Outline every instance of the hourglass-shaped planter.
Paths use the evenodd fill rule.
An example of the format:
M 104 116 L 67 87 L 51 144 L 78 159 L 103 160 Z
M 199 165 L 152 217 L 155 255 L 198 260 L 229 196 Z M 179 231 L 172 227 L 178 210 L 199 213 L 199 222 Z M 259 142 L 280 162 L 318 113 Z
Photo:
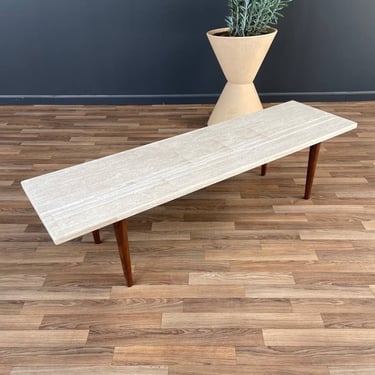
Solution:
M 226 78 L 227 82 L 209 119 L 208 126 L 213 124 L 246 114 L 258 111 L 263 109 L 261 102 L 253 82 L 268 51 L 277 33 L 276 29 L 270 28 L 268 33 L 257 36 L 239 37 L 234 37 L 226 36 L 227 28 L 208 31 L 207 36 L 216 56 Z

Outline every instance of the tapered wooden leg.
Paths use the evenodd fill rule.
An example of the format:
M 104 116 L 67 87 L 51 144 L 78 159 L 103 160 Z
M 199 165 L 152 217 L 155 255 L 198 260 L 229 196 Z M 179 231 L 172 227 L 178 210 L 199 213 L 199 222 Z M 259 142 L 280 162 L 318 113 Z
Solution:
M 98 230 L 96 230 L 92 232 L 93 237 L 95 244 L 99 244 L 103 242 L 101 241 L 100 236 L 100 231 Z
M 261 166 L 261 176 L 265 176 L 267 171 L 267 164 L 265 164 Z
M 133 281 L 130 256 L 128 240 L 127 224 L 126 220 L 122 220 L 113 224 L 117 242 L 119 252 L 124 275 L 126 279 L 128 287 L 133 286 Z
M 309 158 L 308 164 L 306 181 L 304 198 L 306 199 L 310 199 L 313 183 L 315 173 L 317 165 L 320 147 L 320 143 L 310 147 Z

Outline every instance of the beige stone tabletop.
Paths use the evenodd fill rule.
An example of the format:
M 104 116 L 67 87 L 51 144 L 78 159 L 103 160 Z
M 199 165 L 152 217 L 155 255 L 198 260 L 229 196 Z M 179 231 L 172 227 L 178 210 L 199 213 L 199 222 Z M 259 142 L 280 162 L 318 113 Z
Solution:
M 291 101 L 259 112 L 193 131 L 167 139 L 23 181 L 22 186 L 54 242 L 57 245 L 177 198 L 295 152 L 324 141 L 355 128 L 356 123 L 297 102 Z

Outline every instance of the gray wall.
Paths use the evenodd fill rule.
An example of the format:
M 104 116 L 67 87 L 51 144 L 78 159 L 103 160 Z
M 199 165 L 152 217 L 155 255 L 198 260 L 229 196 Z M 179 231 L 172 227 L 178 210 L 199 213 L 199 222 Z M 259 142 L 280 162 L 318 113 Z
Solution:
M 209 29 L 223 26 L 228 0 L 0 0 L 0 103 L 48 103 L 52 102 L 95 103 L 181 103 L 214 102 L 224 85 L 224 78 L 204 34 Z M 375 99 L 375 40 L 374 36 L 375 18 L 375 0 L 294 0 L 278 25 L 279 33 L 256 80 L 256 84 L 264 100 L 284 100 L 292 98 L 302 100 L 318 100 Z

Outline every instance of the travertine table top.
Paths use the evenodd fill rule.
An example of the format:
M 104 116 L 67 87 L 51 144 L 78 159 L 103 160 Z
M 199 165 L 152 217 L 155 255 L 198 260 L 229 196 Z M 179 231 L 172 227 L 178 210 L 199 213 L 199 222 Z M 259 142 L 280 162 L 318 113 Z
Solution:
M 297 102 L 291 101 L 259 112 L 241 117 L 109 156 L 22 181 L 23 188 L 54 242 L 59 244 L 126 218 L 259 166 L 326 140 L 356 128 L 356 123 Z

